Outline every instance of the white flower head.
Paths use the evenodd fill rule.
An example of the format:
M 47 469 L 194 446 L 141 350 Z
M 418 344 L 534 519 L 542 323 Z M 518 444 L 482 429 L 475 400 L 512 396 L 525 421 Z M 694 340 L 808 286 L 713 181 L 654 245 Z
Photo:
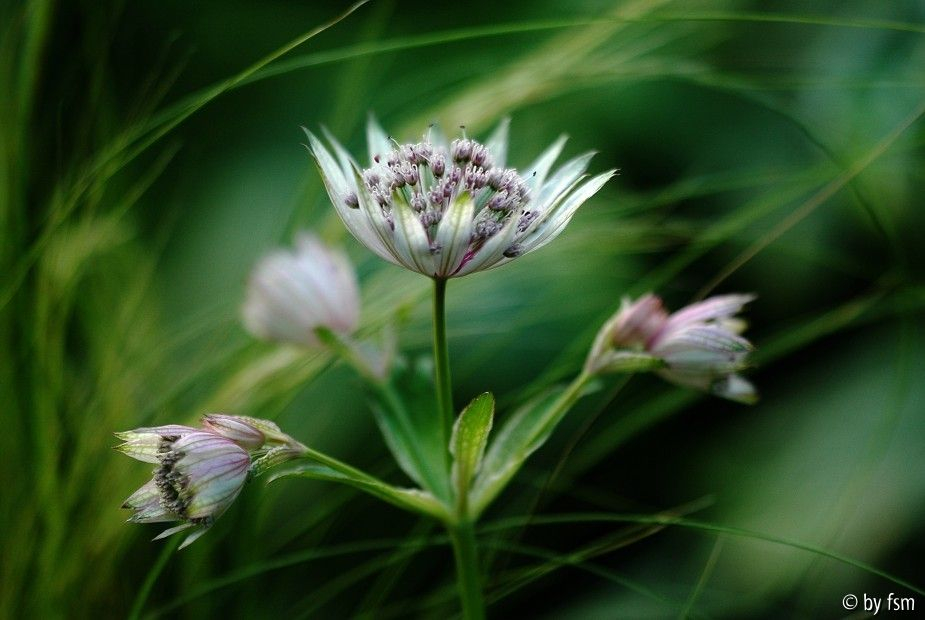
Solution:
M 355 331 L 359 323 L 359 288 L 354 270 L 344 254 L 327 246 L 313 234 L 303 233 L 298 237 L 294 251 L 281 250 L 264 257 L 255 268 L 249 281 L 242 313 L 245 326 L 251 333 L 260 338 L 311 347 L 319 343 L 315 330 L 321 328 L 348 335 Z
M 753 349 L 751 343 L 738 334 L 746 327 L 744 322 L 734 316 L 755 296 L 733 294 L 712 297 L 669 314 L 657 296 L 648 293 L 635 301 L 624 300 L 620 310 L 602 329 L 589 357 L 588 368 L 593 371 L 606 370 L 610 364 L 615 368 L 632 361 L 635 352 L 642 352 L 658 362 L 657 373 L 672 383 L 705 391 L 732 400 L 749 403 L 754 402 L 757 396 L 753 385 L 736 373 L 747 366 L 747 356 Z
M 552 167 L 566 141 L 562 136 L 521 173 L 506 164 L 508 121 L 504 120 L 484 144 L 465 137 L 448 142 L 438 131 L 429 131 L 421 142 L 401 144 L 392 141 L 371 116 L 368 126 L 369 165 L 363 170 L 334 138 L 327 134 L 334 156 L 313 133 L 307 131 L 311 155 L 317 164 L 331 200 L 347 228 L 362 243 L 385 260 L 436 279 L 457 277 L 499 266 L 545 245 L 562 232 L 577 209 L 613 176 L 613 170 L 589 178 L 584 174 L 593 153 L 587 153 L 571 159 L 553 172 Z

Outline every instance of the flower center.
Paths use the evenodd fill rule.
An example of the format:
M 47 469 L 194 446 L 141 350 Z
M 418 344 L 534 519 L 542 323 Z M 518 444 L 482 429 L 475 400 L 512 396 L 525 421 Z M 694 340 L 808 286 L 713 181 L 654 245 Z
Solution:
M 159 465 L 154 473 L 155 484 L 159 491 L 161 504 L 164 509 L 184 519 L 190 499 L 186 490 L 189 484 L 189 479 L 175 469 L 177 462 L 185 455 L 181 452 L 175 450 L 173 445 L 180 436 L 163 436 L 158 450 Z
M 462 204 L 458 199 L 464 194 L 474 201 L 476 214 L 472 222 L 470 242 L 476 249 L 486 240 L 499 232 L 512 217 L 519 218 L 517 225 L 522 233 L 536 216 L 525 209 L 530 200 L 529 188 L 515 169 L 495 166 L 492 155 L 486 146 L 468 138 L 455 139 L 448 150 L 433 144 L 425 138 L 422 142 L 397 145 L 386 156 L 376 156 L 371 167 L 363 171 L 362 177 L 366 188 L 381 210 L 383 217 L 394 230 L 393 209 L 397 203 L 408 205 L 417 215 L 431 242 L 431 252 L 438 253 L 442 250 L 433 243 L 437 227 L 446 212 Z

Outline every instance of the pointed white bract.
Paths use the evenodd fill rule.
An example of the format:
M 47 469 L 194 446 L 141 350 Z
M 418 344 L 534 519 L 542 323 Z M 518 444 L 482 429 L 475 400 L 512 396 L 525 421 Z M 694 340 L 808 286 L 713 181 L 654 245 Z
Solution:
M 300 444 L 280 431 L 277 425 L 267 420 L 222 414 L 211 414 L 204 417 L 202 429 L 178 425 L 143 428 L 116 434 L 125 442 L 115 448 L 132 458 L 156 464 L 152 478 L 125 501 L 122 507 L 133 511 L 129 521 L 135 523 L 149 523 L 179 521 L 180 525 L 160 533 L 159 539 L 181 531 L 191 530 L 181 547 L 185 547 L 204 533 L 228 508 L 238 496 L 253 465 L 271 451 L 274 456 L 274 464 L 298 456 Z
M 613 176 L 613 170 L 589 178 L 584 174 L 592 154 L 577 156 L 551 174 L 551 168 L 564 146 L 565 138 L 560 138 L 521 172 L 506 166 L 508 121 L 504 120 L 484 144 L 465 137 L 448 142 L 438 131 L 430 130 L 421 142 L 400 145 L 392 141 L 371 117 L 367 129 L 369 164 L 364 170 L 331 135 L 327 135 L 331 151 L 312 133 L 307 131 L 310 151 L 317 164 L 332 203 L 349 231 L 362 243 L 385 260 L 431 277 L 442 278 L 457 277 L 496 267 L 545 245 L 563 231 L 576 210 Z
M 246 297 L 242 312 L 245 327 L 258 338 L 311 347 L 320 344 L 314 330 L 321 327 L 346 335 L 355 331 L 359 323 L 359 288 L 354 270 L 344 254 L 329 247 L 312 234 L 304 233 L 298 239 L 294 251 L 281 250 L 268 255 L 259 262 L 249 280 Z
M 739 335 L 746 324 L 735 316 L 754 296 L 748 295 L 728 295 L 716 296 L 688 306 L 672 314 L 666 311 L 660 298 L 648 293 L 634 302 L 624 300 L 620 310 L 602 329 L 589 356 L 588 369 L 594 372 L 607 370 L 608 360 L 627 351 L 641 352 L 659 362 L 656 373 L 672 383 L 709 392 L 728 399 L 748 403 L 754 402 L 757 396 L 753 386 L 736 373 L 746 367 L 748 354 L 753 350 L 752 344 Z
M 195 431 L 195 428 L 181 425 L 167 425 L 158 427 L 140 428 L 130 431 L 116 433 L 117 437 L 124 442 L 115 448 L 130 457 L 147 463 L 157 463 L 160 445 L 164 437 L 174 436 L 178 438 L 184 435 Z

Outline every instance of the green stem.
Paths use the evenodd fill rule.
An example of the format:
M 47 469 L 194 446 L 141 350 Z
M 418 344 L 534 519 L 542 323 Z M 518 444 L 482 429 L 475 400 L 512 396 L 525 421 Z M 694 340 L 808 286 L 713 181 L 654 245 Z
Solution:
M 400 424 L 403 428 L 403 432 L 408 439 L 408 448 L 411 453 L 411 458 L 417 463 L 425 488 L 442 499 L 448 499 L 450 494 L 448 477 L 430 467 L 426 456 L 423 452 L 421 444 L 415 440 L 416 434 L 407 408 L 396 392 L 394 386 L 389 383 L 381 382 L 373 384 L 373 388 L 384 402 L 395 414 Z
M 447 461 L 449 465 L 449 454 L 448 449 L 455 413 L 452 400 L 452 389 L 446 333 L 445 298 L 447 279 L 434 278 L 433 324 L 434 336 L 433 350 L 434 354 L 436 394 L 438 402 L 442 414 L 443 444 L 446 448 Z
M 443 504 L 428 493 L 415 489 L 404 489 L 393 486 L 363 471 L 332 457 L 303 445 L 299 444 L 297 448 L 299 456 L 306 458 L 325 466 L 338 474 L 336 481 L 356 487 L 387 502 L 404 509 L 419 513 L 426 514 L 441 521 L 446 521 L 449 517 Z
M 385 380 L 370 364 L 360 352 L 354 342 L 348 337 L 333 331 L 326 327 L 315 327 L 314 332 L 320 342 L 326 346 L 354 368 L 365 380 L 374 385 L 381 385 Z
M 485 619 L 485 613 L 480 572 L 478 558 L 478 552 L 472 521 L 462 521 L 448 527 L 449 532 L 453 547 L 457 574 L 457 581 L 464 620 L 481 620 Z
M 481 579 L 473 522 L 467 519 L 465 499 L 460 499 L 459 512 L 454 523 L 447 522 L 447 527 L 452 541 L 457 575 L 457 580 L 464 620 L 483 620 L 485 616 Z M 433 323 L 434 336 L 433 349 L 434 355 L 436 395 L 442 416 L 442 444 L 449 469 L 449 445 L 455 414 L 452 398 L 452 386 L 446 332 L 446 318 L 445 301 L 447 280 L 442 278 L 434 278 Z
M 169 559 L 179 546 L 182 536 L 175 536 L 166 543 L 157 559 L 148 572 L 142 585 L 135 597 L 132 607 L 128 615 L 128 620 L 138 620 L 156 581 L 162 572 Z
M 423 479 L 421 482 L 425 488 L 443 499 L 447 499 L 450 493 L 447 474 L 442 475 L 429 466 L 426 456 L 420 443 L 414 440 L 416 434 L 407 408 L 389 380 L 369 364 L 352 340 L 348 337 L 324 327 L 319 327 L 314 330 L 318 339 L 360 374 L 379 398 L 383 407 L 386 407 L 393 412 L 407 441 L 409 456 L 417 465 Z

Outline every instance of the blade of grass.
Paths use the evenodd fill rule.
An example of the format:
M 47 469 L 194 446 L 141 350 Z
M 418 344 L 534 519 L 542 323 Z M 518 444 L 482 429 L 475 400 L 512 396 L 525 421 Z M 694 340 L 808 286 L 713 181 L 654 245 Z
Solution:
M 888 134 L 879 141 L 863 156 L 858 159 L 846 170 L 833 179 L 799 207 L 793 211 L 762 238 L 750 246 L 735 258 L 700 290 L 695 298 L 700 299 L 706 296 L 727 278 L 791 228 L 800 222 L 841 190 L 853 179 L 880 157 L 914 124 L 925 114 L 925 101 L 923 101 Z
M 821 556 L 880 577 L 920 595 L 925 596 L 925 590 L 899 577 L 895 576 L 872 565 L 839 553 L 810 544 L 778 537 L 771 534 L 680 517 L 625 514 L 595 513 L 574 513 L 557 515 L 536 515 L 528 517 L 533 526 L 547 526 L 563 524 L 588 523 L 630 523 L 667 525 L 762 541 L 792 548 Z M 504 519 L 479 527 L 480 531 L 485 532 L 499 531 L 520 527 L 525 518 Z

